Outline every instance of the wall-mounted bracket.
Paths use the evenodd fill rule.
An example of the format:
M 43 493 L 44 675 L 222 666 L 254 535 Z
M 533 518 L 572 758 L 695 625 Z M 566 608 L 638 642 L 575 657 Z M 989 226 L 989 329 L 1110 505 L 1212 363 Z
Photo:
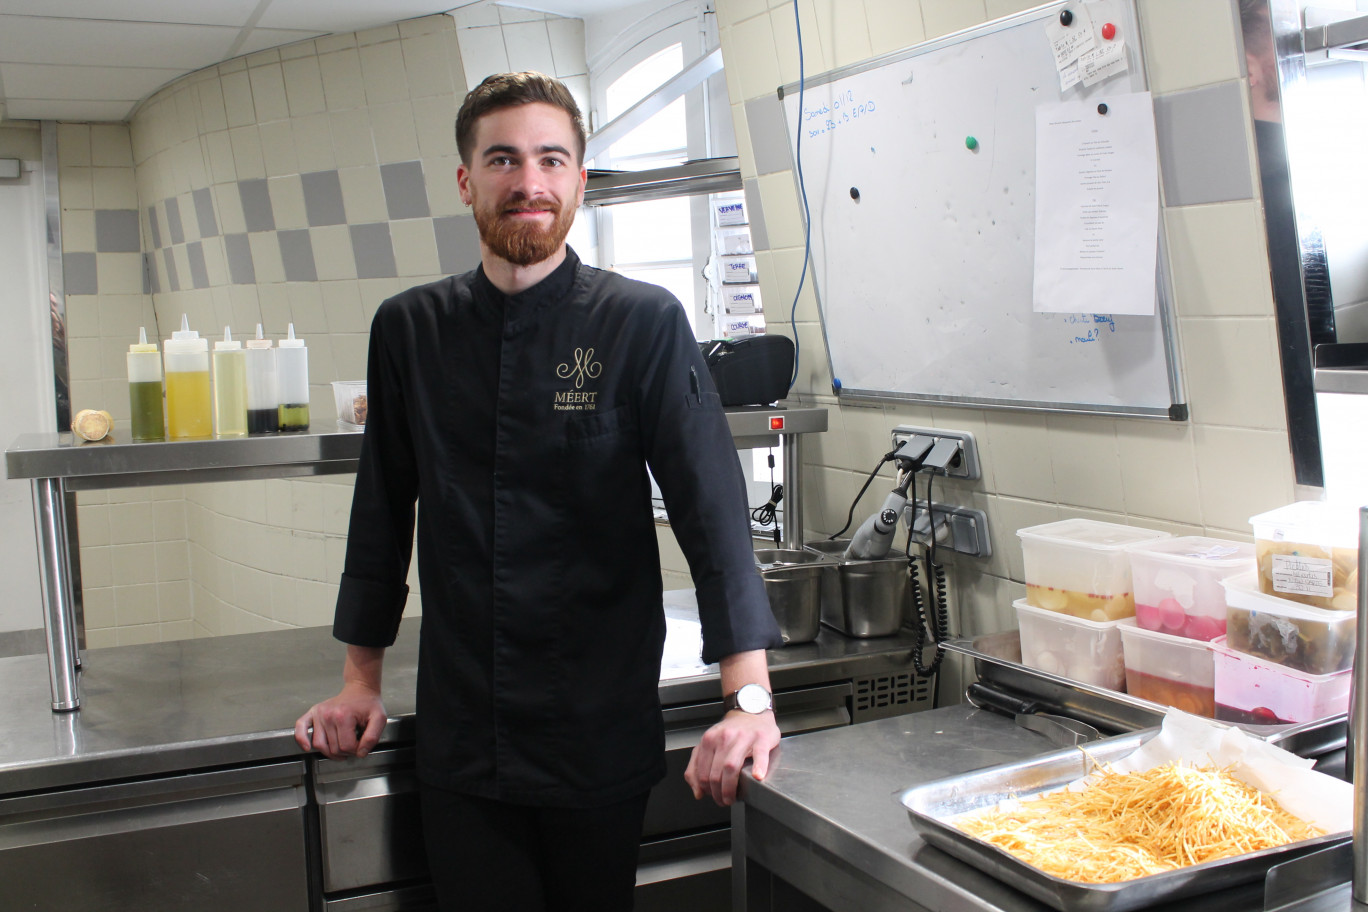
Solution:
M 936 544 L 938 548 L 948 548 L 956 552 L 987 559 L 993 555 L 986 514 L 983 510 L 933 502 L 931 515 L 935 521 Z M 903 524 L 911 529 L 914 538 L 922 544 L 930 544 L 931 522 L 923 505 L 909 504 L 902 516 Z
M 972 432 L 899 425 L 892 430 L 892 446 L 895 450 L 914 435 L 922 435 L 933 438 L 937 442 L 944 439 L 958 441 L 962 450 L 946 469 L 949 477 L 970 480 L 975 480 L 981 477 L 981 470 L 975 438 Z

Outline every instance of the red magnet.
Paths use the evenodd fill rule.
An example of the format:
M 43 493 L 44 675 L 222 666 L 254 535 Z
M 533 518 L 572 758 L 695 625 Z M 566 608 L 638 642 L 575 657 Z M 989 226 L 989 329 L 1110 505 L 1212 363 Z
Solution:
M 1116 34 L 1116 28 L 1113 23 L 1107 22 L 1102 26 L 1101 31 L 1102 37 L 1106 40 L 1112 40 Z

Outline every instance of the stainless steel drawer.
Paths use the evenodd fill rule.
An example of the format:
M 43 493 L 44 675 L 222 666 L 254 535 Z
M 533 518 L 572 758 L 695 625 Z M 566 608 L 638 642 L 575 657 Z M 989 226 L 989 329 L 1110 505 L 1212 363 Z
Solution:
M 304 763 L 295 761 L 250 768 L 183 775 L 136 782 L 74 789 L 0 800 L 0 881 L 5 909 L 40 909 L 46 912 L 221 912 L 297 912 L 310 907 L 304 805 Z
M 313 792 L 318 808 L 324 893 L 329 894 L 368 886 L 395 883 L 428 876 L 423 845 L 413 747 L 376 750 L 362 760 L 332 761 L 314 758 Z

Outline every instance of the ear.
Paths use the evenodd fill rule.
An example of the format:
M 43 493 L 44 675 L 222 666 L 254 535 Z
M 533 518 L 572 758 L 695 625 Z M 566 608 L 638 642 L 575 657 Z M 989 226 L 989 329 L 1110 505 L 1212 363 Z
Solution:
M 462 203 L 468 207 L 471 206 L 471 200 L 469 186 L 470 172 L 466 165 L 463 163 L 458 165 L 457 172 L 458 190 Z

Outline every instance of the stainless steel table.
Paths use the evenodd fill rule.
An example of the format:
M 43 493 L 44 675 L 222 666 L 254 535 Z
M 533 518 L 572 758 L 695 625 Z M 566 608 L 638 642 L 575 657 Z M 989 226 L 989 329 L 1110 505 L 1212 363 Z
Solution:
M 127 424 L 119 422 L 110 438 L 97 442 L 83 442 L 69 433 L 20 435 L 6 453 L 7 478 L 31 480 L 40 569 L 52 710 L 71 711 L 80 707 L 77 674 L 81 661 L 77 646 L 76 604 L 79 598 L 79 552 L 73 546 L 75 530 L 68 527 L 68 492 L 124 487 L 312 476 L 355 472 L 364 435 L 359 432 L 311 429 L 307 432 L 232 439 L 132 442 Z M 784 545 L 801 548 L 804 500 L 800 484 L 803 434 L 827 430 L 827 409 L 746 407 L 726 410 L 737 449 L 783 444 L 785 478 L 789 480 L 785 502 Z

